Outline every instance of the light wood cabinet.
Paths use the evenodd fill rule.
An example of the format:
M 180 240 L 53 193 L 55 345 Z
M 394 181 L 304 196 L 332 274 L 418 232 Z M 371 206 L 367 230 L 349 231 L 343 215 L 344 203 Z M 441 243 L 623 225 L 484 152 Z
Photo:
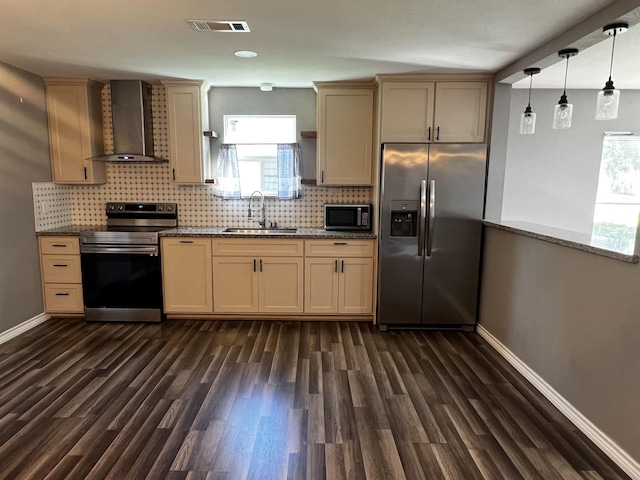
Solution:
M 303 240 L 273 239 L 258 240 L 248 239 L 213 239 L 213 271 L 214 313 L 303 313 Z
M 45 310 L 48 313 L 60 314 L 64 313 L 75 314 L 84 312 L 79 243 L 79 238 L 44 236 L 39 238 L 41 272 L 42 272 L 43 295 Z
M 48 121 L 52 175 L 54 183 L 71 184 L 100 184 L 106 182 L 106 162 L 89 160 L 90 157 L 104 153 L 101 96 L 103 84 L 85 79 L 61 78 L 45 78 L 47 113 Z
M 213 313 L 213 287 L 211 257 L 212 248 L 211 239 L 201 238 L 161 238 L 161 245 L 164 309 L 165 313 Z
M 398 142 L 485 142 L 488 81 L 451 81 L 425 82 L 408 81 L 404 82 L 382 82 L 381 143 Z
M 375 241 L 362 241 L 354 240 L 342 241 L 320 240 L 307 240 L 305 246 L 305 313 L 314 314 L 373 314 L 374 262 L 373 256 L 375 247 Z
M 208 130 L 209 120 L 208 113 L 207 84 L 203 81 L 190 81 L 186 80 L 172 81 L 166 80 L 162 82 L 166 91 L 171 175 L 173 183 L 184 184 L 202 184 L 208 178 L 212 178 L 212 164 L 210 156 L 209 138 L 204 135 L 204 131 Z
M 373 85 L 347 84 L 340 84 L 324 82 L 314 84 L 317 94 L 317 185 L 372 185 L 374 106 Z

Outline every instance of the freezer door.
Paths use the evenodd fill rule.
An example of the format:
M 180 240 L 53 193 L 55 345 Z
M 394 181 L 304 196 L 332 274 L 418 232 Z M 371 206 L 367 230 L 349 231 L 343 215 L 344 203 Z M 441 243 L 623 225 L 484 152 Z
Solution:
M 429 209 L 427 216 L 426 251 L 424 266 L 422 325 L 429 326 L 475 325 L 476 321 L 481 243 L 482 218 L 484 201 L 486 160 L 486 144 L 433 144 L 430 149 L 428 186 Z
M 426 185 L 428 161 L 428 144 L 384 144 L 383 149 L 381 187 L 379 242 L 378 318 L 379 324 L 392 325 L 419 325 L 421 321 L 424 236 L 424 216 L 420 215 L 421 206 L 420 195 L 422 185 Z M 426 210 L 426 204 L 422 207 Z

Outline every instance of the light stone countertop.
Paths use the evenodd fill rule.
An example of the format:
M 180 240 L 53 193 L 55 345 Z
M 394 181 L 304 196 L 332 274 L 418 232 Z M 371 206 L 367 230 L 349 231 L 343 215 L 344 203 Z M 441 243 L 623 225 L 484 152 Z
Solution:
M 483 224 L 488 227 L 494 228 L 567 247 L 598 255 L 607 257 L 629 263 L 638 264 L 640 259 L 639 255 L 616 251 L 600 247 L 595 242 L 591 235 L 548 226 L 535 224 L 521 221 L 507 221 L 483 220 Z
M 328 231 L 318 228 L 299 228 L 296 232 L 272 234 L 256 233 L 246 233 L 224 232 L 227 227 L 178 227 L 165 230 L 159 232 L 159 237 L 199 237 L 222 238 L 282 238 L 315 239 L 359 239 L 363 240 L 376 239 L 377 235 L 372 232 L 352 231 L 350 232 Z M 104 229 L 105 225 L 70 225 L 68 226 L 55 228 L 36 232 L 37 236 L 79 236 L 81 232 L 98 229 Z

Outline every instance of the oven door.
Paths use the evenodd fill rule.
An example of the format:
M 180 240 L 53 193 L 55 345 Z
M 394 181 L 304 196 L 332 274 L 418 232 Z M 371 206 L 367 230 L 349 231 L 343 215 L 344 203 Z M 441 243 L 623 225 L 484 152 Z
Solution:
M 81 257 L 85 320 L 92 321 L 157 322 L 162 321 L 162 292 L 161 265 L 158 246 L 115 246 L 89 244 L 81 246 Z

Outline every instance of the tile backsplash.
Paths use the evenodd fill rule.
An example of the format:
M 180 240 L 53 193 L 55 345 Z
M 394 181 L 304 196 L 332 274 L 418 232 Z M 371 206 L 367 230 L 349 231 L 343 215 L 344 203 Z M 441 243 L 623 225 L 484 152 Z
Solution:
M 130 202 L 173 202 L 178 204 L 179 226 L 225 226 L 234 227 L 255 226 L 247 220 L 248 199 L 230 200 L 213 196 L 213 185 L 176 185 L 170 181 L 170 169 L 168 164 L 128 164 L 108 163 L 107 168 L 107 183 L 100 185 L 82 186 L 47 183 L 33 183 L 33 190 L 36 225 L 36 231 L 72 225 L 102 225 L 106 223 L 105 206 L 107 202 L 119 201 Z M 302 198 L 290 200 L 266 199 L 267 221 L 276 222 L 280 227 L 323 228 L 323 204 L 328 203 L 371 203 L 371 189 L 367 187 L 330 187 L 302 186 Z M 155 155 L 169 159 L 168 134 L 165 91 L 163 86 L 153 86 L 152 102 Z M 102 101 L 105 153 L 113 153 L 113 140 L 110 101 L 110 89 L 107 84 L 102 90 Z

